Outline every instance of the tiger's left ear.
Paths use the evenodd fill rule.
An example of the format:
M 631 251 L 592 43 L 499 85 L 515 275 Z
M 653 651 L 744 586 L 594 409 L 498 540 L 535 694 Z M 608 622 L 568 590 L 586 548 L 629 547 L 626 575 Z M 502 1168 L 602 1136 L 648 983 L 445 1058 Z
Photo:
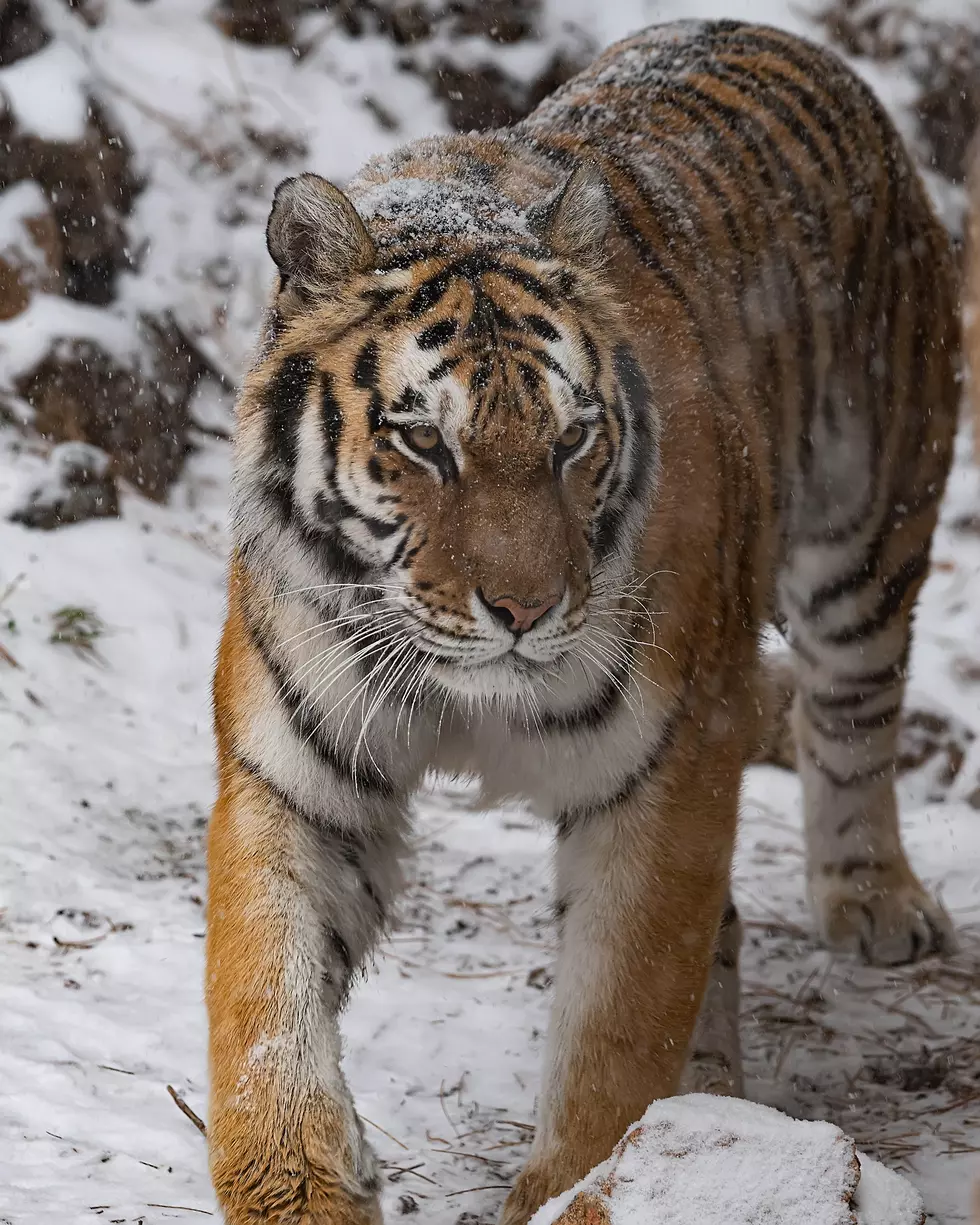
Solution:
M 529 210 L 528 221 L 533 232 L 557 254 L 588 267 L 597 266 L 603 260 L 605 239 L 610 224 L 610 205 L 606 187 L 598 168 L 589 163 L 583 163 L 571 174 L 566 182 L 550 200 Z

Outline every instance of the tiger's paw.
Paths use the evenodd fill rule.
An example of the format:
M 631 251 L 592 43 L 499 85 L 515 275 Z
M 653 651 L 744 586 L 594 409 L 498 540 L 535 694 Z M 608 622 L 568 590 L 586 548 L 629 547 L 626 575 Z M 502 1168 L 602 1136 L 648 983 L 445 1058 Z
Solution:
M 227 1225 L 383 1225 L 378 1195 L 379 1180 L 373 1155 L 356 1130 L 341 1127 L 331 1111 L 314 1110 L 292 1127 L 263 1127 L 253 1115 L 219 1115 L 208 1128 L 212 1181 Z
M 529 1162 L 520 1173 L 504 1204 L 499 1225 L 526 1225 L 540 1206 L 575 1183 L 577 1179 L 571 1176 L 563 1179 L 557 1169 L 544 1164 L 533 1164 Z
M 281 1209 L 277 1206 L 269 1210 L 263 1207 L 257 1209 L 247 1204 L 231 1205 L 221 1200 L 225 1225 L 382 1225 L 382 1216 L 377 1202 L 370 1204 L 355 1201 L 344 1195 L 337 1198 L 333 1197 L 311 1200 L 302 1207 L 286 1204 Z
M 918 961 L 932 954 L 946 955 L 955 951 L 956 943 L 950 918 L 941 905 L 931 897 L 906 864 L 845 863 L 824 865 L 817 877 L 810 880 L 810 894 L 821 937 L 830 947 L 859 954 L 866 963 L 878 965 L 898 965 Z

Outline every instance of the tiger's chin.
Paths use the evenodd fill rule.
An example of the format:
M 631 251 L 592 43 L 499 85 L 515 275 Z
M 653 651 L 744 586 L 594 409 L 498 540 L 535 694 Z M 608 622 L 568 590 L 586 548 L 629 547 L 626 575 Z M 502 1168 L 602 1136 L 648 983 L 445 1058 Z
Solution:
M 523 710 L 525 702 L 543 688 L 549 676 L 553 674 L 561 656 L 545 661 L 533 660 L 510 652 L 488 662 L 467 666 L 440 662 L 432 671 L 430 680 L 453 695 L 464 712 L 476 713 L 481 707 L 500 710 Z

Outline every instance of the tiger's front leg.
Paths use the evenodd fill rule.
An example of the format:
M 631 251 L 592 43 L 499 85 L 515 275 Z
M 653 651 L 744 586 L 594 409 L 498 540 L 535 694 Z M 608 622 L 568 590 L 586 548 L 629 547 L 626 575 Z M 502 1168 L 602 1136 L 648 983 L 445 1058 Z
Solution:
M 380 927 L 393 874 L 397 835 L 371 847 L 369 868 L 356 839 L 325 827 L 311 828 L 238 762 L 225 765 L 221 796 L 213 816 L 209 849 L 210 883 L 207 972 L 211 1075 L 209 1143 L 212 1181 L 229 1225 L 379 1225 L 377 1170 L 340 1068 L 341 1042 L 337 1020 L 351 976 L 362 961 Z
M 351 980 L 380 934 L 399 882 L 406 823 L 405 792 L 365 771 L 318 740 L 316 726 L 297 725 L 301 708 L 291 691 L 276 686 L 256 623 L 245 618 L 238 583 L 234 586 L 215 684 L 220 788 L 210 827 L 206 997 L 209 1017 L 211 1084 L 208 1136 L 212 1181 L 228 1225 L 379 1225 L 378 1175 L 340 1067 L 341 1043 L 338 1020 Z
M 557 896 L 562 929 L 548 1057 L 535 1141 L 528 1161 L 505 1204 L 501 1225 L 524 1225 L 541 1203 L 571 1186 L 603 1159 L 653 1100 L 676 1093 L 705 985 L 724 902 L 735 834 L 742 751 L 734 736 L 711 742 L 704 723 L 688 718 L 662 759 L 655 758 L 607 803 L 563 813 L 557 845 Z

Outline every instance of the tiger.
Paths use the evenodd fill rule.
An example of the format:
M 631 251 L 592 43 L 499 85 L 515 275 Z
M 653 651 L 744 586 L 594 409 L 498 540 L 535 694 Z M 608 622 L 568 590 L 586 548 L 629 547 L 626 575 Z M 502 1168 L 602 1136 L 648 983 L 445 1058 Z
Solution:
M 520 1225 L 599 1163 L 650 1102 L 691 1085 L 736 1095 L 742 1088 L 737 1019 L 740 922 L 729 887 L 742 774 L 764 740 L 772 699 L 765 644 L 772 625 L 782 628 L 794 662 L 792 719 L 804 805 L 807 889 L 822 940 L 886 966 L 953 948 L 951 920 L 914 874 L 900 840 L 893 772 L 916 596 L 926 575 L 959 412 L 959 326 L 951 245 L 895 128 L 870 90 L 833 54 L 783 31 L 738 21 L 686 21 L 652 27 L 613 46 L 510 128 L 421 139 L 369 162 L 343 190 L 312 172 L 285 180 L 275 192 L 266 238 L 278 275 L 237 407 L 228 603 L 213 687 L 219 787 L 210 827 L 206 986 L 210 1033 L 209 1161 L 216 1194 L 229 1225 L 378 1225 L 380 1173 L 341 1069 L 340 1013 L 393 914 L 405 872 L 413 798 L 431 772 L 481 778 L 488 798 L 517 797 L 554 830 L 554 1002 L 532 1147 L 502 1207 L 502 1225 Z

